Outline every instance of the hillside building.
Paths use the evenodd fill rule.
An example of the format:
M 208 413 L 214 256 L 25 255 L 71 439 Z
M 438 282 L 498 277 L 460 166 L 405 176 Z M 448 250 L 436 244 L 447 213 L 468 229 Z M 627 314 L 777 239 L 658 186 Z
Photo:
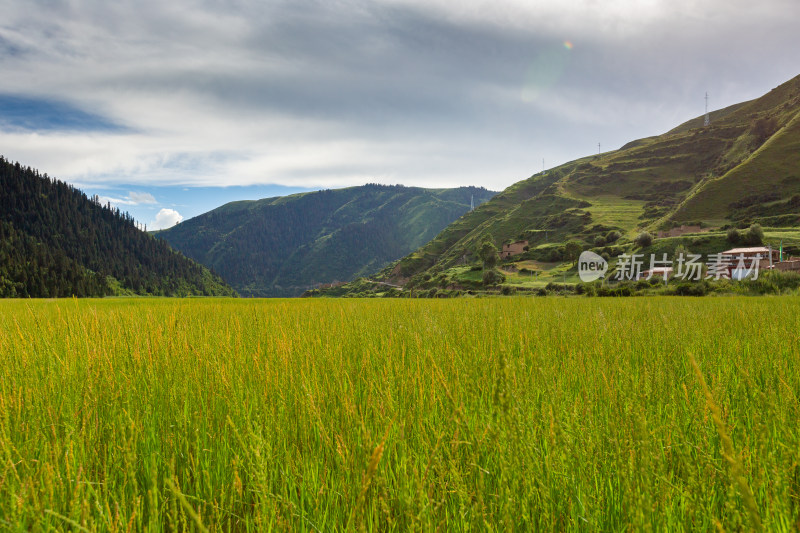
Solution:
M 779 260 L 779 251 L 766 247 L 757 247 L 735 248 L 724 251 L 722 254 L 729 257 L 730 265 L 728 268 L 728 279 L 741 280 L 752 275 L 755 269 L 754 261 L 758 257 L 758 270 L 762 271 L 775 268 Z M 744 262 L 740 264 L 742 257 Z
M 735 259 L 738 259 L 741 255 L 748 262 L 756 257 L 760 257 L 759 268 L 764 268 L 773 264 L 779 261 L 779 251 L 776 249 L 774 250 L 768 247 L 762 247 L 732 248 L 721 253 L 730 256 Z
M 510 257 L 524 253 L 529 244 L 527 240 L 521 240 L 508 244 L 504 244 L 501 251 L 500 256 L 501 259 L 506 259 Z

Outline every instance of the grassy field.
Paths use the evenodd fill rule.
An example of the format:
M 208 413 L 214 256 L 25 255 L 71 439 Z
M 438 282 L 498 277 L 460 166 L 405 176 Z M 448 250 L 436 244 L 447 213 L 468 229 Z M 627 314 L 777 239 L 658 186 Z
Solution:
M 707 531 L 716 529 L 790 531 L 800 526 L 800 297 L 675 299 L 662 297 L 619 299 L 535 298 L 432 300 L 179 300 L 161 299 L 2 301 L 0 308 L 0 529 L 13 531 L 84 531 L 451 530 Z
M 591 198 L 580 198 L 592 202 L 592 207 L 586 209 L 592 216 L 592 223 L 624 228 L 627 232 L 626 237 L 635 238 L 638 233 L 636 230 L 642 226 L 643 222 L 639 217 L 642 213 L 645 202 L 635 200 L 618 198 L 609 196 L 600 196 Z

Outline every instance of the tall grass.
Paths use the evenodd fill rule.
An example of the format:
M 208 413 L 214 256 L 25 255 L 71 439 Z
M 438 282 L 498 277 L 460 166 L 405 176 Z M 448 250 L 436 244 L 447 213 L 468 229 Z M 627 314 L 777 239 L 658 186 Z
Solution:
M 432 530 L 739 530 L 762 525 L 767 531 L 794 531 L 800 514 L 800 299 L 794 297 L 686 299 L 655 299 L 305 300 L 169 300 L 7 301 L 0 303 L 0 529 L 98 531 Z

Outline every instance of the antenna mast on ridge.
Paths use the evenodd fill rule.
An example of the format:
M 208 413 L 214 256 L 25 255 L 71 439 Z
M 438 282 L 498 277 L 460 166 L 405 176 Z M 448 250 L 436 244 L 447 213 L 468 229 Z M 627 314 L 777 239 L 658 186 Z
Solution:
M 705 98 L 705 112 L 704 123 L 704 127 L 706 127 L 710 125 L 710 117 L 708 111 L 708 94 L 706 91 Z

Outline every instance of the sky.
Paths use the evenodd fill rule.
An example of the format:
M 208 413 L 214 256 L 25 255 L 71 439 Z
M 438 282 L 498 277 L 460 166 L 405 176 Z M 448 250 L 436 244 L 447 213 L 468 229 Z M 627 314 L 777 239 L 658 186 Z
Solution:
M 491 0 L 114 0 L 0 0 L 0 155 L 73 184 L 129 212 L 150 229 L 166 227 L 229 201 L 372 183 L 438 187 L 475 185 L 498 191 L 537 172 L 598 151 L 613 150 L 634 139 L 659 134 L 704 112 L 706 91 L 711 110 L 757 97 L 800 73 L 800 3 L 796 0 Z

